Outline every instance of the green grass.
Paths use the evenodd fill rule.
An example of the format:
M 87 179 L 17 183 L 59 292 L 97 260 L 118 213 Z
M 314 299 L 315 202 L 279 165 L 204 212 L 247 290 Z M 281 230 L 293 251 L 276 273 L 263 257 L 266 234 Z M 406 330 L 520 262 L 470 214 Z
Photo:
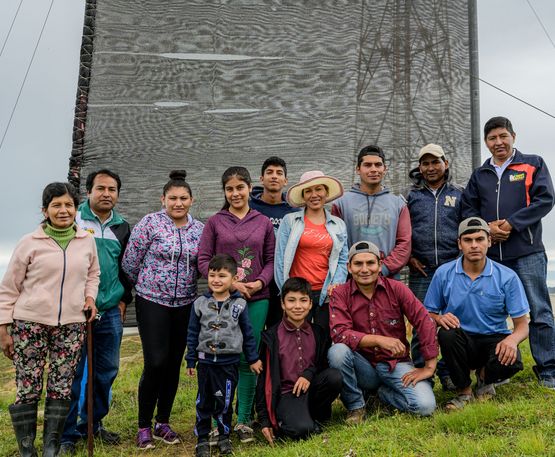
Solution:
M 332 422 L 322 434 L 301 442 L 283 442 L 272 448 L 267 446 L 260 435 L 256 443 L 244 445 L 234 441 L 235 456 L 286 456 L 335 457 L 396 456 L 416 457 L 421 456 L 455 457 L 534 456 L 555 456 L 555 393 L 537 385 L 531 370 L 533 364 L 527 343 L 522 348 L 526 368 L 507 385 L 500 387 L 496 398 L 488 402 L 471 404 L 462 411 L 448 414 L 441 409 L 450 396 L 436 386 L 436 394 L 440 408 L 431 418 L 416 418 L 406 414 L 391 413 L 384 409 L 379 409 L 370 414 L 364 424 L 354 427 L 343 426 L 345 410 L 338 401 L 335 406 Z M 137 387 L 142 367 L 142 356 L 138 337 L 125 337 L 122 349 L 121 370 L 114 386 L 113 407 L 105 422 L 105 427 L 122 434 L 123 444 L 116 447 L 103 446 L 101 442 L 96 443 L 95 456 L 185 456 L 193 454 L 195 439 L 192 431 L 194 423 L 194 400 L 196 393 L 196 380 L 187 377 L 183 369 L 178 395 L 173 408 L 172 425 L 184 438 L 184 443 L 176 446 L 158 445 L 154 451 L 139 452 L 134 448 L 137 414 Z M 14 400 L 14 372 L 10 361 L 2 357 L 0 361 L 0 457 L 17 455 L 17 449 L 6 407 Z M 79 446 L 79 456 L 87 456 L 84 443 Z M 40 437 L 36 440 L 40 447 Z

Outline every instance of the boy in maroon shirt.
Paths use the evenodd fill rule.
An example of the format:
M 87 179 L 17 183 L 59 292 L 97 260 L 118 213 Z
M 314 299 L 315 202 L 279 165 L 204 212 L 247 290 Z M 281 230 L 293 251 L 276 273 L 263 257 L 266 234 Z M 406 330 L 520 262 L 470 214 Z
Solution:
M 264 373 L 258 378 L 257 391 L 257 412 L 263 435 L 269 443 L 273 444 L 276 435 L 286 436 L 295 439 L 303 438 L 320 430 L 318 423 L 329 419 L 331 415 L 331 404 L 341 391 L 342 381 L 340 371 L 327 366 L 326 354 L 330 344 L 329 334 L 320 327 L 305 321 L 312 306 L 310 284 L 304 278 L 292 277 L 285 282 L 282 289 L 282 300 L 281 305 L 284 312 L 283 320 L 263 333 L 259 357 L 264 363 Z

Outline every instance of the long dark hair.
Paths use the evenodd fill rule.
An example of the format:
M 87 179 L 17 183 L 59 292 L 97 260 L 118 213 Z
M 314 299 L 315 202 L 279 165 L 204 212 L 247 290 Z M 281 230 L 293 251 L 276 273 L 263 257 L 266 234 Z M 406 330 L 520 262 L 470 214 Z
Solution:
M 225 193 L 225 187 L 228 181 L 234 177 L 246 183 L 250 187 L 252 184 L 252 180 L 249 171 L 245 167 L 237 166 L 227 168 L 221 177 L 222 187 Z M 222 209 L 223 210 L 229 209 L 230 205 L 226 198 Z
M 166 195 L 170 188 L 175 187 L 182 187 L 186 189 L 191 197 L 194 197 L 190 186 L 185 180 L 187 174 L 186 170 L 172 170 L 169 174 L 170 180 L 164 185 L 163 190 L 163 195 Z

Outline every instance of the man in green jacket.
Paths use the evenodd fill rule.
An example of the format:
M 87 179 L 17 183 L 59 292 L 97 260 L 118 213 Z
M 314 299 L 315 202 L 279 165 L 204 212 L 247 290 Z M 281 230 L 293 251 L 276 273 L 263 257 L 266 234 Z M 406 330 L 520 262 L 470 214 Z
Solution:
M 118 200 L 122 182 L 117 174 L 107 169 L 102 169 L 89 174 L 86 181 L 87 201 L 80 205 L 76 219 L 76 223 L 95 237 L 101 270 L 100 283 L 96 304 L 100 317 L 93 324 L 93 371 L 94 375 L 93 386 L 93 428 L 95 435 L 107 444 L 117 444 L 121 441 L 119 435 L 102 428 L 102 420 L 107 414 L 109 410 L 111 387 L 119 370 L 119 357 L 126 307 L 132 300 L 131 286 L 121 269 L 121 261 L 130 233 L 130 225 L 113 209 Z M 86 402 L 80 402 L 82 383 L 85 368 L 86 350 L 84 346 L 81 361 L 77 369 L 72 388 L 72 402 L 63 433 L 60 455 L 75 455 L 75 442 L 86 435 L 88 422 Z

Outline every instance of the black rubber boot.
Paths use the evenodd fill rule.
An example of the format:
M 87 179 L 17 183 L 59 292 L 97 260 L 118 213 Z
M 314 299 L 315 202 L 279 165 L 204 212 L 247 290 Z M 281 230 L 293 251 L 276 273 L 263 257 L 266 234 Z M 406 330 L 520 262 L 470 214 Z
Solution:
M 69 411 L 70 404 L 70 400 L 59 400 L 47 398 L 45 404 L 43 439 L 43 457 L 56 457 L 58 454 L 60 446 L 60 442 L 64 427 L 66 418 Z
M 37 403 L 26 403 L 21 404 L 13 404 L 9 406 L 9 410 L 16 438 L 18 443 L 19 451 L 21 457 L 37 457 L 37 452 L 34 443 L 36 435 L 37 419 Z

